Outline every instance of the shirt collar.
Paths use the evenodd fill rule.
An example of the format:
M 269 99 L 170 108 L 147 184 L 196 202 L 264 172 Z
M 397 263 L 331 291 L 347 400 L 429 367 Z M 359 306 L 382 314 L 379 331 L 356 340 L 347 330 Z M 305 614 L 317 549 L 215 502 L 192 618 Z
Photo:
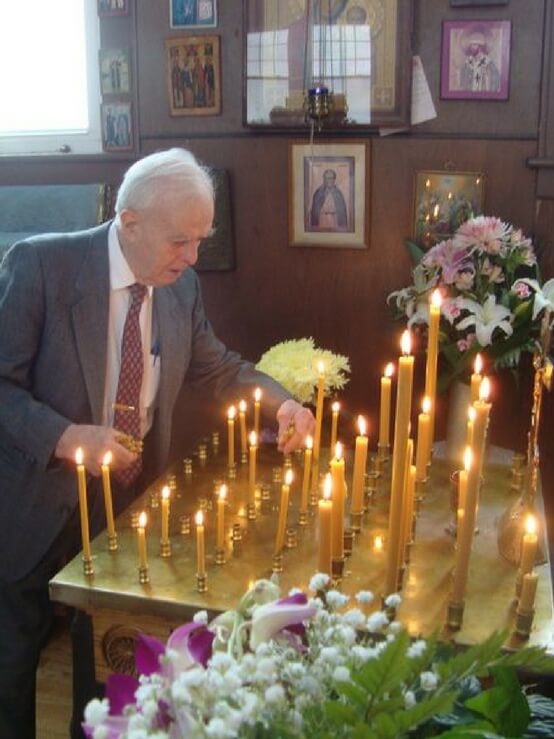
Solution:
M 108 232 L 108 247 L 110 282 L 110 287 L 112 291 L 125 289 L 136 283 L 137 280 L 126 259 L 121 248 L 116 227 L 113 221 Z M 153 286 L 147 286 L 147 291 L 148 297 L 152 296 L 153 290 Z

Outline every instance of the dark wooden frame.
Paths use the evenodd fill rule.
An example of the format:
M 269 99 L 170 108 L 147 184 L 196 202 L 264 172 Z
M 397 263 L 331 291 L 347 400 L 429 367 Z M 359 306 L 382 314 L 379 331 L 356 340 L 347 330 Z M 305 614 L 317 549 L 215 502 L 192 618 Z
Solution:
M 103 9 L 101 5 L 101 0 L 97 0 L 98 15 L 101 17 L 124 16 L 129 14 L 129 0 L 124 0 L 124 4 L 123 8 L 119 9 L 115 8 L 111 9 Z
M 173 117 L 190 116 L 200 116 L 219 115 L 221 111 L 222 88 L 221 83 L 221 50 L 220 35 L 198 35 L 171 36 L 165 40 L 165 47 L 167 71 L 167 85 L 169 109 L 169 115 Z M 214 70 L 214 104 L 210 106 L 190 106 L 179 107 L 174 104 L 172 77 L 172 50 L 177 46 L 182 48 L 193 46 L 199 46 L 212 43 L 212 59 Z

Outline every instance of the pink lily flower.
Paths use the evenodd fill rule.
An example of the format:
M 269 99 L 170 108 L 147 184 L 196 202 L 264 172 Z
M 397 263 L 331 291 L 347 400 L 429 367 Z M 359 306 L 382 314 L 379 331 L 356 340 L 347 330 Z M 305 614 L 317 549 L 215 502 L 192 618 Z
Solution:
M 253 651 L 261 644 L 268 641 L 284 630 L 296 626 L 313 617 L 316 612 L 316 608 L 309 605 L 305 594 L 297 593 L 295 595 L 259 606 L 253 611 L 250 638 L 250 647 Z

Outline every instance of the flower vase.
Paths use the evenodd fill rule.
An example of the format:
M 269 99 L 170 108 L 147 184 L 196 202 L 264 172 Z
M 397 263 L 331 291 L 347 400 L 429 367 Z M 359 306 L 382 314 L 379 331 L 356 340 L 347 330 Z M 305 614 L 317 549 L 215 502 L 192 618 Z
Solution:
M 445 459 L 455 462 L 456 466 L 455 469 L 461 469 L 463 466 L 463 460 L 464 450 L 467 443 L 467 432 L 468 410 L 470 403 L 470 386 L 460 381 L 455 381 L 450 388 L 447 421 L 445 455 Z

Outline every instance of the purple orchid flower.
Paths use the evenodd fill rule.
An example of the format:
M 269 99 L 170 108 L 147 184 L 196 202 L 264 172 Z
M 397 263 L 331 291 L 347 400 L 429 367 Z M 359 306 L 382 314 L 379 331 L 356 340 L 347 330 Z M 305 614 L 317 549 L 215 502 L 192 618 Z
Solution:
M 286 598 L 259 606 L 253 611 L 250 639 L 250 647 L 254 650 L 262 643 L 268 641 L 280 632 L 297 624 L 301 624 L 315 615 L 316 607 L 308 605 L 305 593 L 296 593 Z
M 109 704 L 109 715 L 103 719 L 101 726 L 107 731 L 106 739 L 119 739 L 124 735 L 128 728 L 129 717 L 123 715 L 123 711 L 126 706 L 136 704 L 135 693 L 139 685 L 138 680 L 133 676 L 122 674 L 114 674 L 109 676 L 106 682 L 106 689 L 105 694 Z M 83 722 L 82 727 L 87 739 L 93 739 L 94 732 L 97 726 Z
M 171 650 L 178 656 L 172 659 L 169 676 L 179 674 L 197 663 L 201 664 L 205 667 L 212 654 L 212 645 L 216 635 L 203 624 L 192 622 L 183 625 L 172 632 L 167 643 L 167 651 Z M 167 674 L 164 666 L 162 674 Z

